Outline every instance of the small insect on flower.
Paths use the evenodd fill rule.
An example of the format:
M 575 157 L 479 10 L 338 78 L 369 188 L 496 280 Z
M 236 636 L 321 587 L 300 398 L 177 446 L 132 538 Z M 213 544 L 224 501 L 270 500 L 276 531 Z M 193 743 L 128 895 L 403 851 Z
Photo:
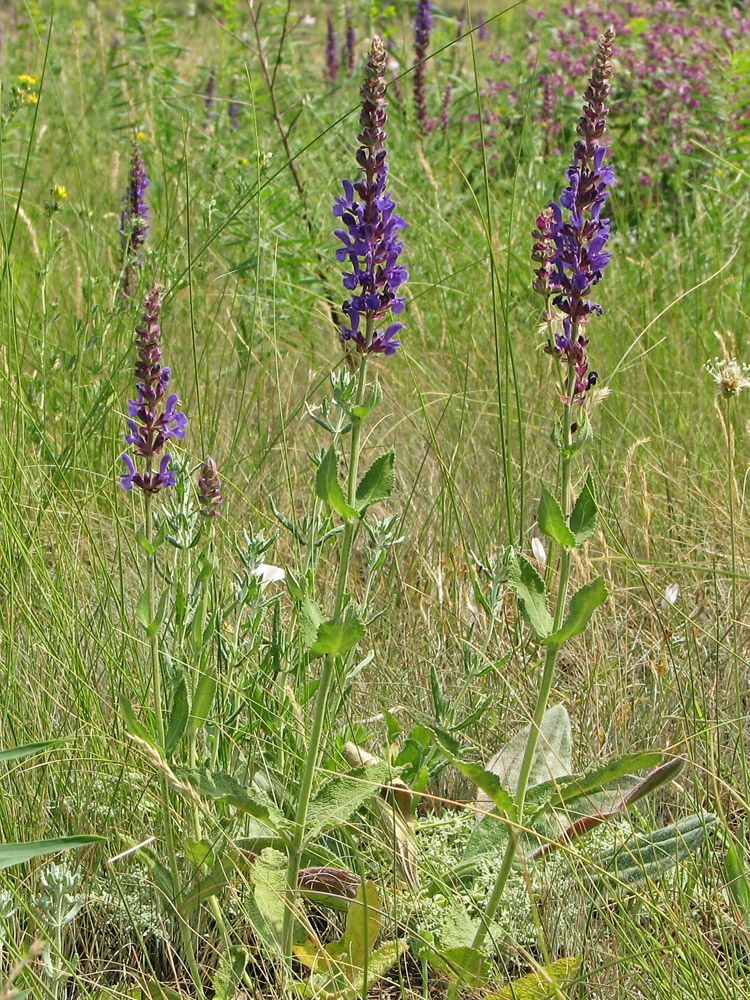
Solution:
M 750 365 L 741 363 L 735 358 L 712 358 L 704 366 L 715 382 L 718 395 L 723 398 L 732 398 L 737 396 L 745 389 L 750 388 Z

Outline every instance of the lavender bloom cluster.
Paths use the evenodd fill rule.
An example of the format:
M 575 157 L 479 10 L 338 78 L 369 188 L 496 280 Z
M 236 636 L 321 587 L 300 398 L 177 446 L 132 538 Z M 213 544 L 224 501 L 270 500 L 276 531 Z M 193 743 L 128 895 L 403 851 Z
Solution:
M 134 294 L 138 282 L 136 269 L 142 257 L 142 249 L 149 233 L 149 216 L 145 193 L 150 184 L 137 140 L 134 136 L 128 188 L 122 199 L 119 232 L 122 250 L 122 293 L 125 298 Z
M 343 180 L 344 195 L 336 198 L 333 213 L 347 228 L 334 231 L 343 244 L 336 252 L 336 260 L 349 263 L 351 270 L 342 272 L 344 289 L 356 293 L 342 305 L 350 325 L 340 328 L 344 341 L 353 341 L 360 353 L 393 355 L 400 345 L 397 335 L 404 325 L 395 321 L 383 329 L 376 328 L 386 313 L 401 314 L 406 301 L 396 293 L 408 277 L 407 269 L 397 262 L 404 246 L 397 235 L 407 224 L 395 211 L 396 205 L 386 189 L 388 166 L 384 144 L 386 119 L 385 80 L 386 52 L 381 39 L 374 36 L 361 90 L 362 109 L 360 116 L 361 131 L 356 159 L 364 177 L 355 183 Z
M 610 27 L 602 34 L 588 87 L 584 93 L 585 103 L 577 129 L 580 138 L 574 144 L 574 163 L 565 171 L 569 186 L 563 190 L 558 203 L 553 203 L 538 217 L 532 258 L 541 265 L 535 272 L 534 288 L 551 300 L 562 315 L 562 333 L 556 334 L 545 349 L 573 367 L 576 375 L 568 405 L 574 401 L 584 403 L 587 391 L 596 383 L 596 372 L 588 372 L 587 339 L 580 330 L 592 313 L 602 314 L 601 306 L 586 298 L 592 287 L 598 283 L 612 256 L 605 248 L 610 235 L 610 220 L 600 215 L 615 177 L 612 166 L 604 163 L 608 148 L 600 142 L 606 129 L 607 101 L 610 91 L 612 46 L 615 30 Z
M 425 85 L 425 66 L 424 62 L 428 50 L 432 26 L 432 7 L 431 0 L 418 0 L 414 24 L 415 42 L 415 52 L 417 61 L 414 78 L 414 99 L 416 119 L 418 127 L 421 132 L 427 131 L 428 121 Z
M 136 487 L 148 496 L 158 493 L 161 489 L 174 485 L 176 478 L 173 472 L 168 471 L 171 455 L 162 455 L 158 471 L 153 471 L 154 460 L 162 451 L 166 442 L 172 438 L 184 439 L 188 419 L 184 413 L 177 410 L 178 394 L 167 395 L 171 372 L 170 367 L 162 367 L 161 334 L 159 319 L 163 286 L 155 283 L 144 298 L 142 322 L 135 328 L 138 338 L 136 343 L 137 357 L 135 368 L 137 400 L 129 400 L 127 427 L 125 442 L 133 447 L 136 455 L 144 460 L 145 466 L 143 474 L 138 471 L 130 454 L 124 452 L 121 456 L 127 471 L 120 478 L 121 487 L 127 491 Z

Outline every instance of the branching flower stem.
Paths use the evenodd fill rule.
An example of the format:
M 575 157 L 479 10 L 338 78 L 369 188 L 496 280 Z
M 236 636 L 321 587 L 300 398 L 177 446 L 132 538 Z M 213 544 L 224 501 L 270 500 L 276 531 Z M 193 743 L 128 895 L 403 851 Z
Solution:
M 286 963 L 291 963 L 298 880 L 302 857 L 304 836 L 330 690 L 334 669 L 334 656 L 325 655 L 316 697 L 312 727 L 296 810 L 294 831 L 288 853 L 286 883 L 289 900 L 285 911 L 282 931 L 282 948 Z M 343 611 L 353 541 L 358 523 L 350 519 L 345 523 L 333 616 L 336 620 Z M 350 508 L 356 505 L 357 478 L 361 446 L 361 420 L 353 416 L 352 421 L 350 458 L 347 483 L 348 501 Z M 360 406 L 364 403 L 367 383 L 367 356 L 363 355 L 360 361 L 355 405 Z M 371 339 L 376 317 L 367 315 L 367 337 Z

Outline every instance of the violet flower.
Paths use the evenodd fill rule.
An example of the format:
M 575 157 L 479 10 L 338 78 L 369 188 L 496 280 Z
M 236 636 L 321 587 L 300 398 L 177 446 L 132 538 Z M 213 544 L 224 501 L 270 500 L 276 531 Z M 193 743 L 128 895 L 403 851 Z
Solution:
M 202 468 L 198 483 L 198 496 L 202 515 L 208 517 L 217 517 L 219 513 L 219 508 L 223 502 L 221 491 L 221 483 L 216 464 L 212 457 L 207 457 Z
M 325 65 L 324 78 L 331 83 L 335 83 L 338 78 L 339 70 L 338 37 L 335 30 L 331 13 L 329 12 L 327 16 L 327 26 L 325 52 Z
M 162 451 L 167 441 L 172 438 L 184 439 L 187 422 L 185 414 L 177 410 L 179 400 L 177 394 L 167 395 L 171 372 L 170 368 L 161 366 L 160 326 L 159 319 L 163 286 L 155 283 L 144 298 L 142 322 L 135 328 L 138 336 L 136 343 L 137 357 L 135 368 L 137 400 L 129 400 L 126 443 L 134 447 L 136 457 L 144 459 L 145 470 L 139 474 L 132 456 L 125 452 L 121 456 L 127 471 L 120 478 L 122 489 L 130 491 L 134 486 L 148 496 L 158 493 L 161 489 L 174 485 L 177 476 L 168 470 L 171 455 L 165 453 L 161 458 L 158 471 L 154 472 L 154 460 Z
M 134 135 L 128 189 L 122 200 L 119 231 L 122 250 L 122 297 L 129 297 L 134 294 L 138 282 L 137 269 L 142 259 L 142 249 L 149 233 L 149 215 L 144 193 L 150 184 L 136 137 Z
M 581 331 L 592 313 L 602 314 L 601 306 L 586 297 L 592 287 L 598 283 L 612 256 L 605 249 L 610 233 L 610 219 L 600 216 L 609 193 L 607 189 L 615 180 L 613 166 L 604 163 L 608 148 L 600 142 L 606 129 L 607 103 L 610 89 L 612 46 L 615 30 L 610 27 L 602 34 L 589 83 L 584 95 L 585 103 L 577 129 L 580 138 L 574 143 L 574 163 L 565 171 L 569 186 L 563 190 L 558 203 L 552 203 L 537 221 L 535 258 L 542 266 L 536 272 L 535 289 L 545 294 L 552 293 L 552 303 L 562 315 L 562 331 L 544 349 L 575 369 L 575 379 L 569 380 L 570 396 L 562 401 L 566 404 L 585 401 L 587 391 L 597 382 L 596 372 L 588 372 L 587 339 Z M 563 212 L 570 213 L 567 221 Z
M 374 36 L 361 89 L 362 110 L 360 116 L 361 131 L 356 159 L 364 177 L 357 182 L 342 181 L 344 195 L 335 199 L 334 216 L 341 219 L 347 229 L 334 232 L 344 245 L 336 251 L 336 260 L 349 263 L 351 270 L 342 272 L 344 289 L 356 293 L 342 305 L 350 325 L 341 328 L 342 339 L 353 341 L 360 352 L 393 355 L 401 343 L 396 336 L 404 326 L 398 322 L 391 323 L 384 329 L 376 329 L 377 325 L 388 312 L 401 314 L 406 301 L 396 291 L 408 278 L 407 268 L 397 262 L 404 246 L 397 235 L 407 224 L 395 211 L 395 203 L 386 189 L 388 166 L 384 144 L 386 119 L 385 80 L 386 52 L 380 37 Z
M 427 131 L 428 123 L 425 87 L 425 60 L 428 50 L 432 25 L 432 7 L 431 0 L 418 0 L 414 25 L 416 62 L 414 81 L 414 101 L 416 118 L 418 130 L 423 133 Z

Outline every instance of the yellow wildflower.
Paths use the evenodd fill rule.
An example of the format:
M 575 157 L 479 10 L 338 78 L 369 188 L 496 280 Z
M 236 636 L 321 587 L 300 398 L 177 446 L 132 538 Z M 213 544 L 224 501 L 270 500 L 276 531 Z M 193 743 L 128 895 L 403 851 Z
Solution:
M 68 194 L 67 190 L 64 186 L 55 184 L 52 189 L 52 193 L 55 199 L 60 200 L 67 198 Z
M 250 161 L 245 157 L 239 157 L 237 163 L 238 161 L 238 165 L 242 167 L 246 167 L 250 165 Z
M 39 99 L 37 94 L 32 93 L 28 93 L 25 98 L 27 103 L 32 104 L 37 104 Z
M 21 74 L 17 76 L 17 81 L 20 85 L 31 87 L 35 86 L 38 82 L 38 77 L 26 74 Z
M 147 139 L 147 135 L 145 132 L 141 131 L 137 131 L 136 134 L 136 138 L 140 141 L 144 141 Z

